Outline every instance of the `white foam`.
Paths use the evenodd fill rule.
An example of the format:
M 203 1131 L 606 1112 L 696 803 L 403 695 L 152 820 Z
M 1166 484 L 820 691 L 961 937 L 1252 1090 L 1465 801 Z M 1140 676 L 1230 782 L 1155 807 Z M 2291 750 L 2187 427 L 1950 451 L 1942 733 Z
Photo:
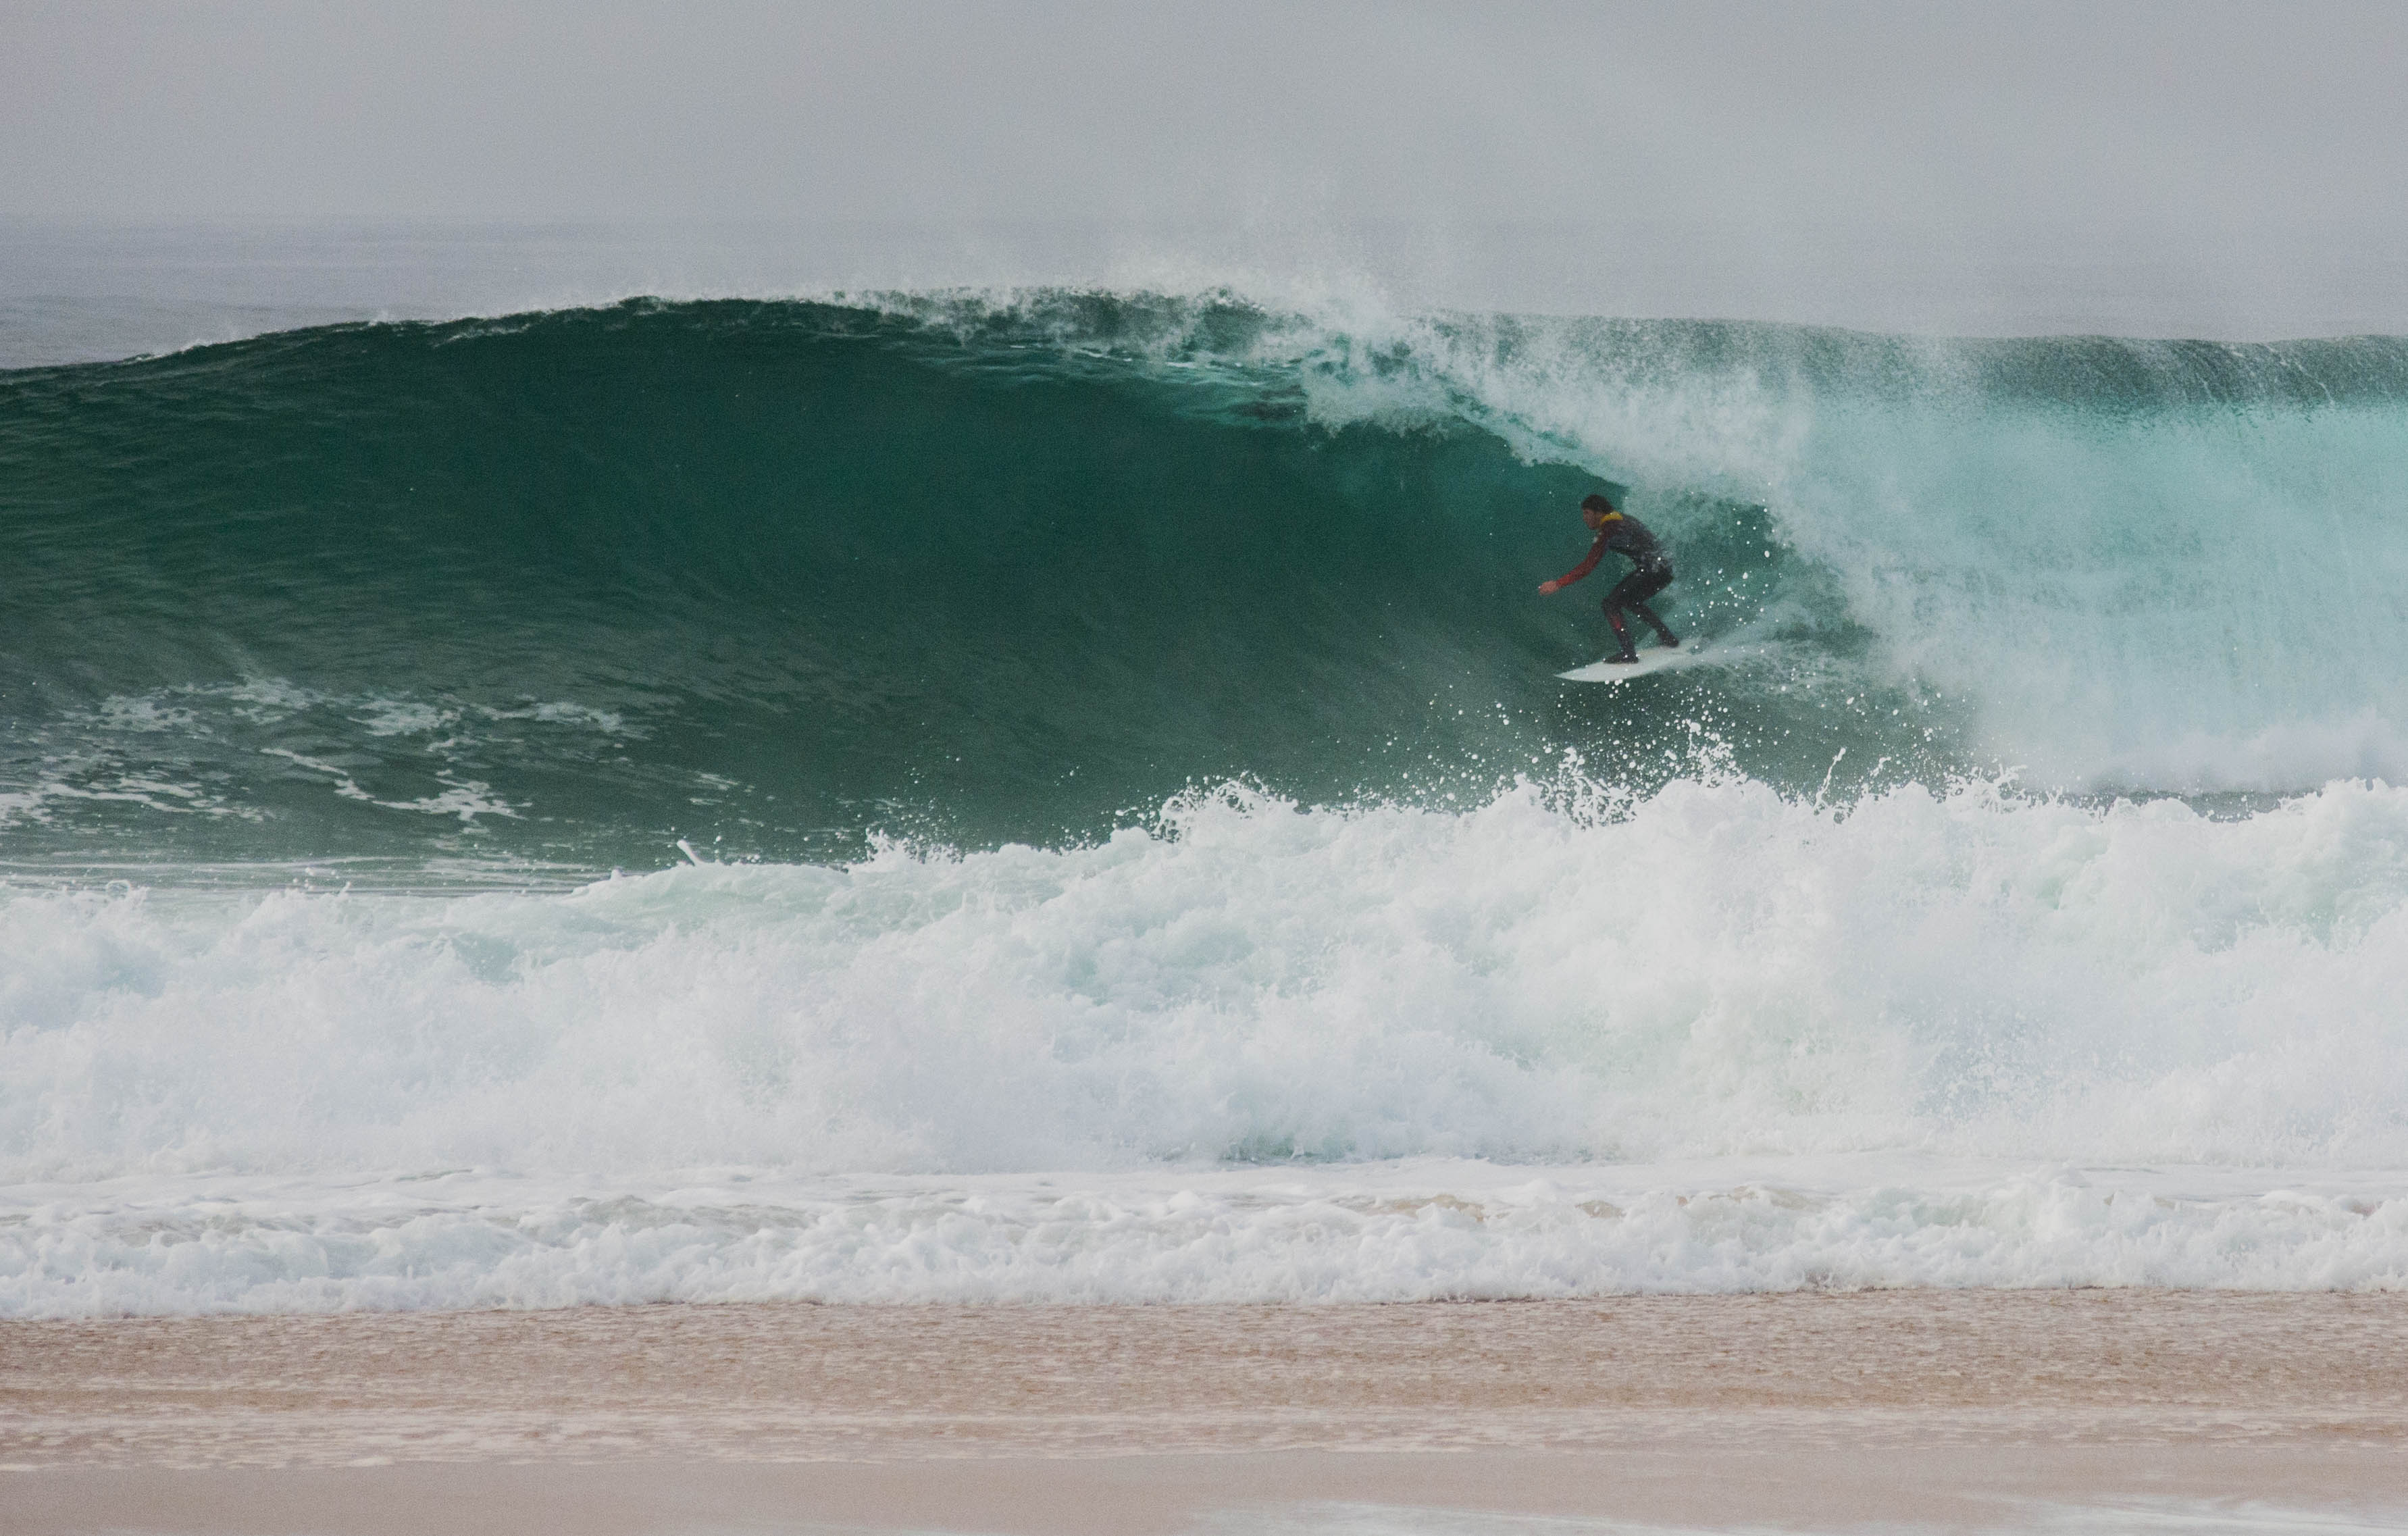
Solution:
M 1354 1297 L 1846 1284 L 2396 1285 L 2408 1268 L 2408 791 L 2344 782 L 2256 815 L 2215 821 L 2174 801 L 2100 807 L 1906 788 L 1842 811 L 1743 782 L 1684 781 L 1636 805 L 1601 806 L 1569 780 L 1454 814 L 1391 807 L 1308 811 L 1239 789 L 1196 797 L 1094 847 L 941 855 L 888 847 L 856 868 L 687 866 L 563 893 L 351 897 L 291 891 L 16 892 L 0 898 L 0 1180 L 22 1187 L 16 1219 L 0 1222 L 0 1311 L 449 1304 L 676 1296 Z M 1404 1159 L 1473 1159 L 1403 1181 L 1411 1210 L 1360 1206 Z M 679 1194 L 714 1167 L 783 1193 Z M 419 1172 L 480 1169 L 473 1198 L 429 1197 Z
M 724 1168 L 674 1178 L 588 1183 L 452 1172 L 375 1181 L 215 1176 L 16 1189 L 0 1208 L 0 1315 L 458 1308 L 696 1300 L 1146 1302 L 1410 1300 L 1898 1286 L 2162 1285 L 2260 1289 L 2408 1287 L 2408 1199 L 2397 1183 L 2363 1175 L 2289 1183 L 2210 1170 L 2121 1170 L 2110 1176 L 1962 1161 L 1861 1156 L 1565 1169 L 1431 1160 L 1298 1169 L 802 1180 Z

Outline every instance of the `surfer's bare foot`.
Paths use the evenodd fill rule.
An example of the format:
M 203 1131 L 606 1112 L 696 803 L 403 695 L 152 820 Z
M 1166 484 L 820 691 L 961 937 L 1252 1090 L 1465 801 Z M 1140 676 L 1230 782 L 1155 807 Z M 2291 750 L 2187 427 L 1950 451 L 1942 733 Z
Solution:
M 1606 659 L 1608 665 L 1629 665 L 1636 664 L 1640 659 L 1636 653 L 1616 655 Z
M 1665 648 L 1678 649 L 1682 643 L 1678 638 L 1668 633 L 1659 637 L 1660 642 Z

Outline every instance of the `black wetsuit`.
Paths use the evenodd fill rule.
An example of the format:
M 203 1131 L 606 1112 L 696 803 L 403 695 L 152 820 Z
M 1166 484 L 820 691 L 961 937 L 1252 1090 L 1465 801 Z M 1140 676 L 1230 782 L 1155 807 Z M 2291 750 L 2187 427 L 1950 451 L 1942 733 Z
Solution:
M 1601 607 L 1626 657 L 1636 657 L 1623 612 L 1627 608 L 1641 615 L 1666 646 L 1677 646 L 1679 640 L 1645 601 L 1673 581 L 1673 569 L 1654 535 L 1641 524 L 1625 513 L 1608 517 L 1585 560 L 1557 581 L 1558 586 L 1569 585 L 1587 575 L 1609 550 L 1630 559 L 1634 567 L 1606 594 Z

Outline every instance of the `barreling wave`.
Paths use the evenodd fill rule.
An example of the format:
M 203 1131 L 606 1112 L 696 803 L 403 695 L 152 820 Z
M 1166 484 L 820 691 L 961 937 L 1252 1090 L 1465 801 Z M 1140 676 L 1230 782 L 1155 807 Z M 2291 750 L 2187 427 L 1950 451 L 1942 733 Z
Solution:
M 666 305 L 294 333 L 123 364 L 0 373 L 0 1315 L 730 1299 L 1161 1300 L 1524 1296 L 1881 1285 L 2408 1285 L 2408 343 L 1937 342 L 1762 325 L 1277 311 L 1233 298 L 1049 294 Z M 1556 680 L 1604 648 L 1595 582 L 1548 602 L 1532 589 L 1580 557 L 1579 495 L 1618 484 L 1676 560 L 1666 614 L 1722 660 L 1599 689 Z
M 499 854 L 591 867 L 657 861 L 676 839 L 770 858 L 856 856 L 876 829 L 971 846 L 1093 836 L 1190 784 L 1237 777 L 1314 803 L 1479 797 L 1569 756 L 1641 789 L 1686 768 L 1703 739 L 1743 773 L 1806 792 L 2019 770 L 2033 784 L 2086 790 L 2290 792 L 2406 765 L 2408 344 L 2383 338 L 2247 347 L 2083 340 L 1930 342 L 1756 324 L 1283 315 L 1236 300 L 1041 294 L 1000 300 L 656 304 L 439 324 L 340 325 L 122 364 L 0 375 L 0 555 L 11 576 L 0 806 L 21 851 L 201 860 Z M 1603 648 L 1594 584 L 1544 603 L 1530 589 L 1582 553 L 1572 504 L 1601 481 L 1619 485 L 1675 550 L 1674 624 L 1727 648 L 1735 662 L 1612 692 L 1559 685 L 1551 674 Z

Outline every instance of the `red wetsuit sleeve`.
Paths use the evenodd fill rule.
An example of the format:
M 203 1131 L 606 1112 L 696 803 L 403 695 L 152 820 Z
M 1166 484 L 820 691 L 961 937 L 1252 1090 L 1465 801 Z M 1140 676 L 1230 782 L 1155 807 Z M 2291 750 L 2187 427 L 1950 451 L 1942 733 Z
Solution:
M 1586 557 L 1571 571 L 1557 579 L 1558 587 L 1570 585 L 1577 581 L 1592 571 L 1606 551 L 1610 531 L 1600 532 Z

